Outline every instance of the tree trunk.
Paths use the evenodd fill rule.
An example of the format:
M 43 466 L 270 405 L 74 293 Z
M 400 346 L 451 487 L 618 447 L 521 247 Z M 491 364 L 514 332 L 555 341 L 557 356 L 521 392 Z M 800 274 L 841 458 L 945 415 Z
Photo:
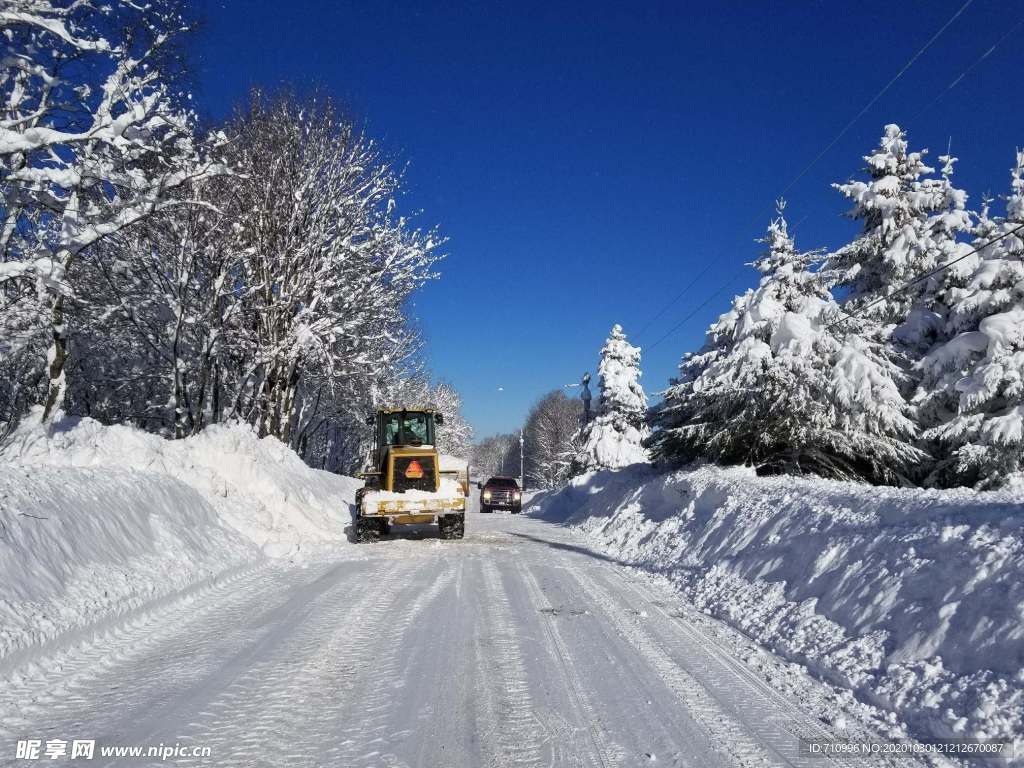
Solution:
M 67 359 L 67 336 L 66 319 L 64 311 L 64 295 L 58 295 L 54 300 L 51 310 L 51 324 L 53 341 L 48 354 L 48 386 L 43 415 L 43 422 L 49 421 L 56 410 L 62 409 L 66 392 L 66 382 L 65 367 Z
M 220 419 L 220 369 L 219 362 L 215 361 L 213 367 L 213 377 L 211 397 L 211 423 L 218 423 Z
M 293 410 L 295 405 L 295 399 L 300 377 L 299 357 L 295 357 L 290 363 L 283 386 L 282 400 L 280 406 L 280 433 L 278 437 L 286 444 L 290 444 L 294 418 Z

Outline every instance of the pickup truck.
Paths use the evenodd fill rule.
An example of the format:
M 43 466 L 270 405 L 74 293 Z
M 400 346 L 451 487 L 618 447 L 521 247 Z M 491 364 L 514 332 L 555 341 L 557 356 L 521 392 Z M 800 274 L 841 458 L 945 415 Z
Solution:
M 515 478 L 498 476 L 490 478 L 486 483 L 477 484 L 481 491 L 480 500 L 480 512 L 485 513 L 493 512 L 496 508 L 509 510 L 514 514 L 522 512 L 522 493 Z

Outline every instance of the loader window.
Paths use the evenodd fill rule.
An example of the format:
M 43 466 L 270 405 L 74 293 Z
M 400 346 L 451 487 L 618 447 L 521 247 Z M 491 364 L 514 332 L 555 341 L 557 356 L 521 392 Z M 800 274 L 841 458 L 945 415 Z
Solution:
M 383 426 L 383 440 L 386 445 L 421 445 L 433 443 L 433 422 L 431 414 L 418 412 L 396 412 L 386 415 Z
M 404 429 L 406 432 L 406 439 L 409 443 L 421 445 L 429 442 L 427 435 L 428 431 L 427 426 L 427 416 L 424 414 L 416 414 L 407 416 L 404 425 Z

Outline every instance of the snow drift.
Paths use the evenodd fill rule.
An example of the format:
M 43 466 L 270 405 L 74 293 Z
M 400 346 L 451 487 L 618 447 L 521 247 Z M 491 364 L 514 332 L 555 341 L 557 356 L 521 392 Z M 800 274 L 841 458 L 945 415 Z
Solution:
M 273 438 L 258 439 L 247 425 L 210 425 L 195 437 L 173 441 L 123 425 L 105 426 L 89 418 L 66 418 L 49 430 L 39 425 L 37 417 L 17 431 L 0 450 L 0 459 L 28 465 L 133 469 L 177 478 L 209 499 L 225 522 L 269 555 L 283 555 L 313 545 L 346 541 L 345 527 L 350 521 L 349 505 L 362 481 L 309 468 L 290 448 Z
M 993 493 L 893 489 L 793 477 L 757 478 L 751 470 L 706 467 L 659 476 L 648 467 L 583 475 L 562 491 L 538 495 L 528 512 L 577 526 L 613 558 L 666 575 L 696 606 L 726 621 L 783 656 L 803 663 L 820 675 L 899 715 L 919 738 L 1005 738 L 1016 742 L 1016 754 L 1024 754 L 1024 496 L 1019 490 Z
M 34 648 L 73 630 L 82 630 L 257 558 L 260 551 L 222 523 L 216 510 L 198 491 L 167 475 L 114 469 L 41 468 L 15 464 L 0 467 L 0 668 L 5 668 L 12 654 Z
M 290 449 L 274 439 L 258 439 L 246 426 L 210 426 L 198 436 L 173 442 L 126 426 L 104 426 L 93 420 L 67 418 L 46 429 L 37 418 L 27 420 L 0 450 L 0 663 L 13 654 L 94 625 L 242 565 L 269 557 L 301 557 L 312 551 L 334 548 L 345 541 L 357 480 L 308 468 Z

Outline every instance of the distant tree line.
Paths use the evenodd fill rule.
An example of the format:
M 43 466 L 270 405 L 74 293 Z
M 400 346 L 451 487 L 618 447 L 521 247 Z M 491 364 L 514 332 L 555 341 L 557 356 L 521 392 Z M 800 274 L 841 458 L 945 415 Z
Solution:
M 421 360 L 422 338 L 407 313 L 409 299 L 423 284 L 437 278 L 436 266 L 444 240 L 435 230 L 419 230 L 397 211 L 403 176 L 366 135 L 328 100 L 256 92 L 223 124 L 201 132 L 189 107 L 178 40 L 188 23 L 172 0 L 147 3 L 41 0 L 1 0 L 9 12 L 0 15 L 5 52 L 0 71 L 0 438 L 33 407 L 47 420 L 63 413 L 132 424 L 176 438 L 195 434 L 211 423 L 238 419 L 290 445 L 314 466 L 351 472 L 358 466 L 370 435 L 364 419 L 378 404 L 438 404 L 447 417 L 443 449 L 465 454 L 472 433 L 460 414 L 461 400 L 449 384 L 434 385 Z
M 570 477 L 570 468 L 579 444 L 582 409 L 580 401 L 567 397 L 560 388 L 542 396 L 529 411 L 523 429 L 523 465 L 526 487 L 533 489 L 559 487 Z M 473 445 L 471 455 L 475 474 L 484 478 L 496 475 L 519 477 L 521 468 L 519 434 L 496 434 Z

